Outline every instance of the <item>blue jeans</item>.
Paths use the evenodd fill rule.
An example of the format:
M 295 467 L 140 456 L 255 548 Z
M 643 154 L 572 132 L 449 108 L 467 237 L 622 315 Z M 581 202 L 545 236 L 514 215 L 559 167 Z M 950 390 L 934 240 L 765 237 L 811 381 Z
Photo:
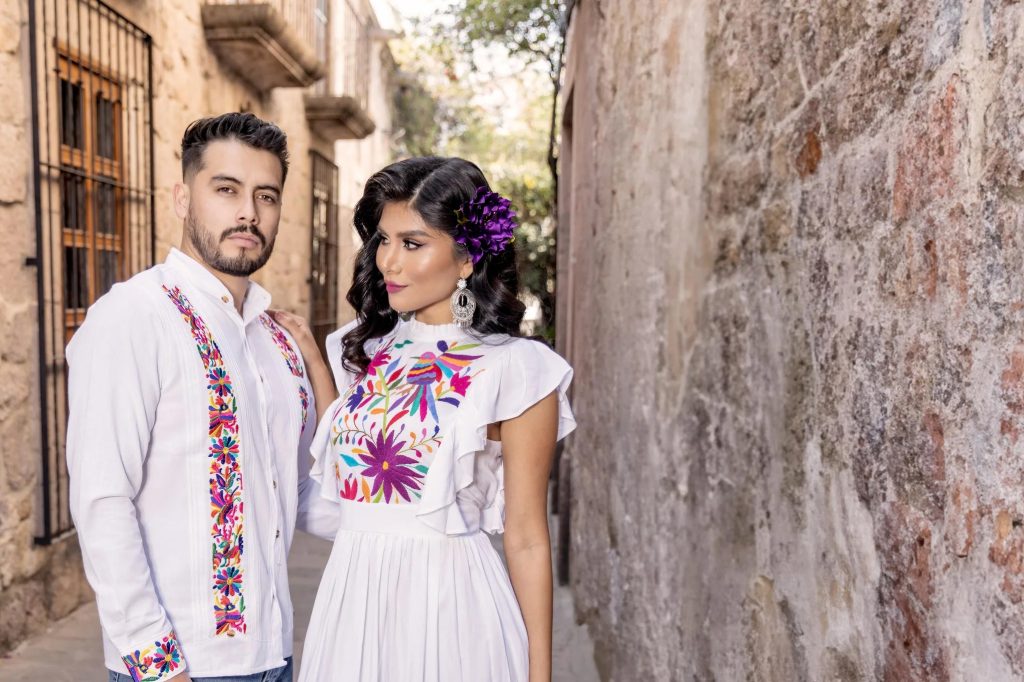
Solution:
M 194 682 L 293 682 L 293 662 L 292 657 L 287 657 L 285 666 L 258 673 L 248 675 L 209 677 L 193 677 Z M 132 682 L 132 678 L 126 674 L 107 670 L 109 674 L 108 682 Z M 173 682 L 177 678 L 173 678 L 168 682 Z

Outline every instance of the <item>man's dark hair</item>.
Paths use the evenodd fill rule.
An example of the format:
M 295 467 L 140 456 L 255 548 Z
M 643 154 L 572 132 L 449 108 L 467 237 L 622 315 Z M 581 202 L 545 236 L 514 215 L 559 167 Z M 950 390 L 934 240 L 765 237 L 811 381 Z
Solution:
M 203 118 L 195 121 L 188 126 L 183 136 L 181 146 L 181 155 L 183 179 L 189 179 L 203 168 L 203 154 L 207 145 L 213 141 L 235 139 L 255 149 L 269 151 L 278 157 L 282 170 L 282 184 L 287 176 L 288 164 L 287 136 L 275 123 L 264 121 L 250 113 L 240 113 L 232 112 L 213 117 Z

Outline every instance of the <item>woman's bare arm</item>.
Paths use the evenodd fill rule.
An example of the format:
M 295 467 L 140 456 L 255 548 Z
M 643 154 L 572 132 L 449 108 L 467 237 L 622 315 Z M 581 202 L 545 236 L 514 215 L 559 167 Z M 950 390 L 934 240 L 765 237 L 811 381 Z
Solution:
M 548 479 L 554 455 L 558 421 L 558 397 L 553 393 L 518 416 L 501 424 L 500 431 L 504 461 L 506 512 L 504 545 L 511 581 L 524 618 L 529 640 L 529 682 L 550 682 L 552 647 L 552 565 L 547 513 Z

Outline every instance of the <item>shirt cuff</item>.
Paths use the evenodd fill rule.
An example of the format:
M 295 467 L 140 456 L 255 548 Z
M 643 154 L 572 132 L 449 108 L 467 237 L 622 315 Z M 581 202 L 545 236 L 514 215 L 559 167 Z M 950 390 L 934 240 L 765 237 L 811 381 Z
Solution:
M 174 632 L 172 630 L 167 636 L 131 653 L 121 656 L 133 681 L 134 682 L 156 682 L 170 679 L 185 670 L 186 664 Z

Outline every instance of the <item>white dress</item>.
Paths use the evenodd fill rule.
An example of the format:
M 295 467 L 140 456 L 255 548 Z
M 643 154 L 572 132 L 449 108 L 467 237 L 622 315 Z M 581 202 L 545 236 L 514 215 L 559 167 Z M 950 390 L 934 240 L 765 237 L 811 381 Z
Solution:
M 366 376 L 356 377 L 341 368 L 341 338 L 352 325 L 335 332 L 327 341 L 328 356 L 342 395 L 325 413 L 314 438 L 312 479 L 319 483 L 320 495 L 337 503 L 337 535 L 315 602 L 303 652 L 299 682 L 525 682 L 528 678 L 527 634 L 505 566 L 485 535 L 503 531 L 504 497 L 501 443 L 487 440 L 487 425 L 514 418 L 554 391 L 559 401 L 559 440 L 576 426 L 565 394 L 573 372 L 563 359 L 538 341 L 500 336 L 476 338 L 454 325 L 434 325 L 402 320 L 389 335 L 366 344 L 372 362 Z

